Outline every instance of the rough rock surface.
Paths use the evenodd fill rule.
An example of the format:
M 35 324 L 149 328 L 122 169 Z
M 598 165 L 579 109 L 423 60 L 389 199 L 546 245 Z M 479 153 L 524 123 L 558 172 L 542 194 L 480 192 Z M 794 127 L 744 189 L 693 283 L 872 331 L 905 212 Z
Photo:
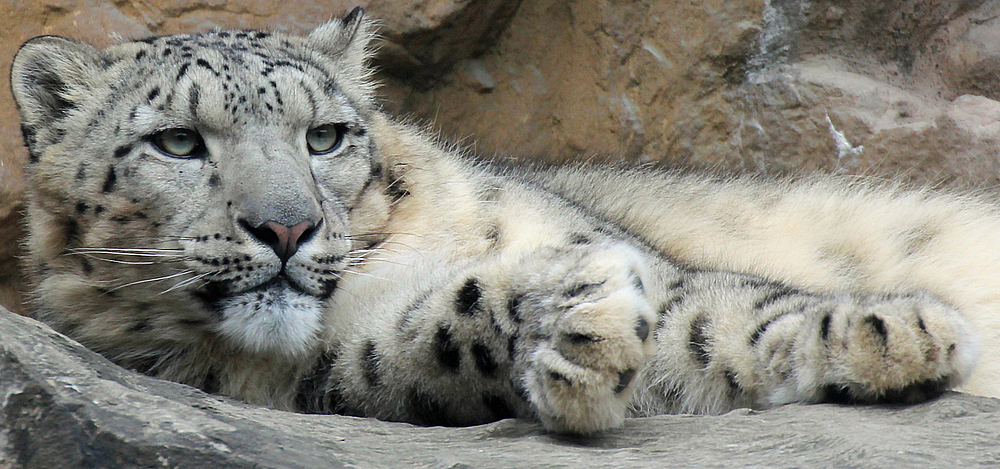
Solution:
M 953 394 L 927 404 L 904 408 L 817 406 L 788 406 L 762 412 L 739 410 L 720 416 L 664 416 L 628 420 L 624 428 L 585 438 L 546 434 L 538 424 L 513 420 L 466 428 L 421 427 L 342 416 L 301 415 L 252 407 L 210 395 L 188 387 L 139 375 L 118 367 L 38 322 L 0 310 L 0 468 L 182 467 L 247 468 L 392 467 L 728 467 L 751 466 L 784 467 L 964 467 L 1000 464 L 1000 400 Z
M 494 48 L 477 58 L 461 62 L 432 90 L 410 92 L 399 108 L 437 121 L 446 134 L 470 138 L 481 152 L 507 152 L 559 161 L 589 155 L 607 155 L 719 170 L 788 173 L 818 170 L 958 185 L 993 186 L 998 181 L 997 134 L 988 117 L 998 104 L 997 80 L 1000 52 L 995 40 L 1000 1 L 941 2 L 934 0 L 847 1 L 817 0 L 713 0 L 701 2 L 638 2 L 626 5 L 616 1 L 569 2 L 525 0 Z

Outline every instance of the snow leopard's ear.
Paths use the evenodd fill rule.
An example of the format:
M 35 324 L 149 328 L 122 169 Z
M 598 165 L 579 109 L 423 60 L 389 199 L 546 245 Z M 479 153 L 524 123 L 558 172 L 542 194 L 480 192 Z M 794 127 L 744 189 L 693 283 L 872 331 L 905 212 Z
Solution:
M 370 46 L 376 34 L 377 21 L 367 18 L 362 7 L 356 7 L 352 11 L 342 18 L 333 20 L 314 29 L 308 36 L 309 44 L 314 48 L 326 54 L 343 62 L 344 66 L 357 67 L 362 76 L 367 76 L 368 62 L 374 52 Z
M 27 41 L 19 50 L 13 61 L 11 72 L 11 88 L 20 113 L 26 137 L 29 129 L 48 124 L 63 117 L 88 96 L 92 81 L 101 69 L 101 54 L 96 48 L 84 43 L 56 36 L 41 36 Z

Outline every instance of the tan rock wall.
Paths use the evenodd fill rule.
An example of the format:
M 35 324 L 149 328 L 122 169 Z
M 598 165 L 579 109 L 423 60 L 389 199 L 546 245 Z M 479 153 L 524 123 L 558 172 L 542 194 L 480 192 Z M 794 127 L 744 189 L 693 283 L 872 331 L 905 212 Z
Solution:
M 123 38 L 223 27 L 244 27 L 303 32 L 359 4 L 383 19 L 385 43 L 380 56 L 387 109 L 434 123 L 445 135 L 468 142 L 477 152 L 558 161 L 580 158 L 624 158 L 727 171 L 750 171 L 777 174 L 817 170 L 853 174 L 868 174 L 957 186 L 993 187 L 998 182 L 1000 127 L 1000 0 L 882 0 L 729 0 L 629 2 L 618 0 L 520 0 L 222 1 L 0 0 L 0 63 L 9 64 L 20 42 L 40 34 L 66 35 L 101 45 Z M 0 87 L 0 275 L 9 285 L 0 289 L 0 304 L 19 310 L 14 297 L 18 199 L 22 188 L 20 169 L 26 157 L 20 142 L 16 113 L 7 86 Z M 0 80 L 8 82 L 9 66 L 2 66 Z

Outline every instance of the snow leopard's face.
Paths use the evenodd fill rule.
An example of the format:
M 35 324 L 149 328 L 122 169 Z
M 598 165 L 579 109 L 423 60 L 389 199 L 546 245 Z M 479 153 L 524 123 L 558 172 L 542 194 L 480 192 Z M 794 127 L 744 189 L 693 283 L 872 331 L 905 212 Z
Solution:
M 13 84 L 31 157 L 30 246 L 42 313 L 66 332 L 97 349 L 129 335 L 183 343 L 186 337 L 216 335 L 232 346 L 255 352 L 297 354 L 312 348 L 321 325 L 322 302 L 332 293 L 363 233 L 366 205 L 381 186 L 382 171 L 368 127 L 372 106 L 371 91 L 365 85 L 365 49 L 370 27 L 355 15 L 319 28 L 307 38 L 257 32 L 227 31 L 161 37 L 118 45 L 103 51 L 62 38 L 42 37 L 25 44 L 13 65 Z

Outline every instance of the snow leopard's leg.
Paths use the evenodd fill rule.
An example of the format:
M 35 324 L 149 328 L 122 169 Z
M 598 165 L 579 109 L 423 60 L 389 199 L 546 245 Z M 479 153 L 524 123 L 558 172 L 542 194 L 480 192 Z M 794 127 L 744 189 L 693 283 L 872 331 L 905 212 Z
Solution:
M 865 402 L 916 403 L 935 397 L 967 378 L 975 361 L 977 344 L 974 332 L 954 308 L 925 293 L 897 294 L 838 294 L 801 291 L 753 276 L 727 272 L 686 270 L 642 248 L 622 241 L 563 249 L 552 256 L 539 255 L 520 268 L 526 274 L 510 292 L 517 296 L 518 310 L 525 323 L 521 345 L 527 352 L 522 375 L 536 412 L 551 430 L 589 432 L 618 425 L 627 400 L 635 411 L 718 413 L 740 406 L 764 407 L 793 402 Z M 648 369 L 639 360 L 648 348 L 647 333 L 655 340 L 658 349 Z M 657 304 L 657 321 L 648 323 L 647 304 Z
M 467 425 L 509 417 L 537 416 L 552 431 L 589 433 L 620 425 L 631 405 L 638 413 L 683 412 L 721 412 L 737 406 L 765 406 L 790 402 L 816 402 L 846 398 L 862 401 L 911 402 L 930 398 L 958 382 L 971 368 L 975 346 L 967 325 L 952 308 L 926 295 L 879 296 L 825 295 L 794 290 L 756 277 L 723 272 L 688 271 L 627 242 L 607 241 L 542 249 L 521 255 L 498 255 L 467 267 L 427 270 L 426 290 L 399 304 L 395 313 L 372 315 L 372 323 L 344 343 L 336 359 L 327 389 L 328 410 L 424 424 Z
M 637 395 L 635 407 L 639 414 L 668 411 L 719 413 L 738 406 L 762 407 L 791 402 L 878 402 L 911 403 L 927 400 L 956 385 L 970 373 L 976 357 L 976 337 L 968 324 L 952 307 L 927 294 L 812 294 L 750 276 L 717 272 L 696 272 L 680 277 L 660 308 L 656 334 L 659 350 L 644 378 L 648 385 Z
M 652 329 L 656 319 L 653 304 L 645 297 L 643 284 L 650 281 L 643 257 L 633 248 L 609 243 L 600 247 L 583 245 L 499 254 L 462 267 L 431 262 L 420 267 L 420 281 L 395 283 L 399 285 L 417 284 L 426 290 L 412 292 L 407 300 L 399 301 L 389 310 L 373 314 L 348 337 L 326 367 L 330 373 L 321 396 L 305 396 L 303 410 L 337 412 L 430 425 L 471 425 L 509 417 L 539 418 L 554 431 L 586 433 L 619 425 L 625 417 L 638 374 L 655 351 Z M 383 303 L 377 300 L 366 303 L 378 308 Z

